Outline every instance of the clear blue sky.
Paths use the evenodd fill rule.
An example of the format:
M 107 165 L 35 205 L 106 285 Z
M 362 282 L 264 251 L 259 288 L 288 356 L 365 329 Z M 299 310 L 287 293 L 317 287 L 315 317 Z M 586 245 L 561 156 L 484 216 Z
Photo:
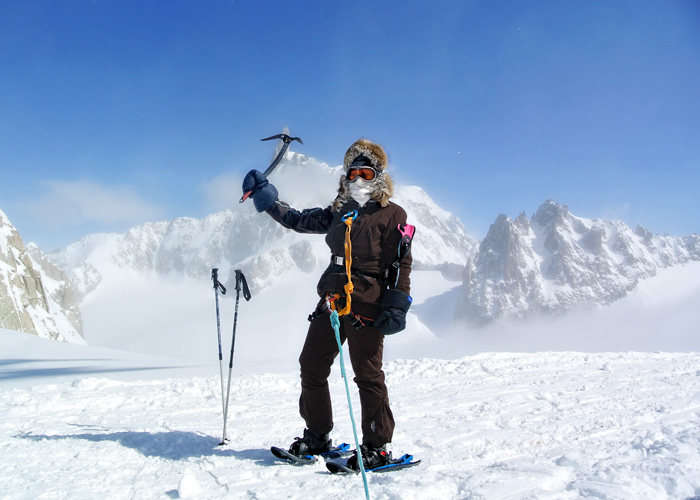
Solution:
M 346 147 L 362 135 L 385 145 L 399 183 L 420 185 L 441 205 L 461 218 L 474 238 L 482 238 L 499 213 L 531 215 L 548 197 L 565 204 L 578 216 L 621 219 L 633 227 L 642 223 L 654 232 L 681 235 L 700 232 L 700 2 L 672 0 L 343 1 L 163 0 L 6 0 L 0 6 L 0 205 L 28 241 L 34 241 L 47 251 L 94 231 L 123 231 L 135 224 L 184 216 L 203 217 L 217 204 L 234 206 L 240 194 L 237 188 L 226 201 L 209 199 L 218 180 L 268 166 L 272 145 L 258 140 L 287 126 L 305 141 L 294 149 L 332 165 L 340 164 Z

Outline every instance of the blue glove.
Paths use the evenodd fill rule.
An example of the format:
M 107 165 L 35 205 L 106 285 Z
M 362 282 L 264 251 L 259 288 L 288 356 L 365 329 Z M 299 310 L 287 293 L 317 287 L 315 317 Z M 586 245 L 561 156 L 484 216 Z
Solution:
M 396 289 L 388 289 L 385 294 L 380 305 L 381 311 L 379 315 L 375 320 L 373 326 L 379 329 L 382 334 L 389 335 L 397 333 L 405 329 L 406 325 L 406 315 L 412 302 L 412 298 L 408 295 Z
M 258 212 L 263 212 L 270 208 L 275 202 L 278 196 L 278 192 L 274 185 L 270 184 L 266 177 L 259 171 L 254 169 L 247 173 L 243 181 L 242 187 L 243 193 L 251 192 L 250 196 L 253 200 L 255 207 Z

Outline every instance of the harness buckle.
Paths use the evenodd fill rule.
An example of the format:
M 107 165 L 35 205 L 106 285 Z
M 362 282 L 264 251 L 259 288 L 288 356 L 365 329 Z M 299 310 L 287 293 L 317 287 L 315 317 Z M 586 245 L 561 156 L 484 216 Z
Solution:
M 325 308 L 329 313 L 332 311 L 337 309 L 337 306 L 336 301 L 340 298 L 340 294 L 327 294 L 325 300 Z
M 351 312 L 351 323 L 356 330 L 360 330 L 368 326 L 373 326 L 374 320 L 367 318 L 355 313 Z

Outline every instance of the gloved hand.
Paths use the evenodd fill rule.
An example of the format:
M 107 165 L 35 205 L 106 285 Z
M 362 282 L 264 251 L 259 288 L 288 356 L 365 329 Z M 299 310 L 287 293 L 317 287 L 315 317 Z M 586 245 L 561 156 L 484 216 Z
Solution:
M 270 184 L 266 177 L 262 173 L 254 169 L 247 173 L 243 181 L 242 187 L 243 193 L 251 192 L 250 196 L 253 200 L 255 207 L 258 212 L 264 212 L 274 204 L 278 196 L 278 192 L 274 185 Z
M 380 305 L 381 309 L 379 316 L 375 319 L 374 324 L 382 334 L 389 335 L 397 333 L 405 329 L 406 323 L 406 315 L 412 302 L 412 298 L 408 295 L 396 289 L 389 289 L 385 294 Z

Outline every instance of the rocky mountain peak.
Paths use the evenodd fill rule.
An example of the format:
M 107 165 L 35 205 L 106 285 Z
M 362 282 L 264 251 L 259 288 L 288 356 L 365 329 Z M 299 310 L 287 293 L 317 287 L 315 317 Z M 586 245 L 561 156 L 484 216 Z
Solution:
M 513 308 L 528 308 L 528 303 L 534 300 L 542 301 L 540 297 L 532 297 L 540 294 L 541 290 L 535 285 L 538 275 L 531 265 L 535 258 L 530 242 L 533 236 L 529 223 L 523 213 L 514 221 L 501 213 L 490 227 L 486 236 L 481 243 L 477 254 L 465 270 L 461 301 L 458 307 L 458 316 L 474 318 L 476 323 L 481 324 L 506 314 Z
M 552 200 L 546 200 L 528 222 L 523 213 L 514 222 L 504 215 L 499 215 L 479 247 L 478 252 L 464 274 L 465 278 L 456 316 L 477 324 L 483 324 L 499 318 L 519 318 L 533 314 L 562 312 L 579 305 L 594 307 L 609 304 L 623 297 L 637 286 L 638 281 L 655 275 L 658 269 L 700 259 L 697 234 L 684 237 L 656 236 L 641 226 L 634 231 L 619 221 L 580 218 L 570 213 L 567 205 L 561 205 Z
M 4 213 L 0 210 L 0 327 L 29 333 L 56 340 L 82 341 L 82 322 L 73 290 L 67 280 L 65 273 L 61 271 L 46 258 L 35 245 L 29 245 L 26 249 L 18 232 Z
M 537 224 L 543 227 L 548 227 L 564 225 L 570 216 L 567 204 L 561 205 L 550 199 L 542 204 L 532 218 L 533 224 Z

